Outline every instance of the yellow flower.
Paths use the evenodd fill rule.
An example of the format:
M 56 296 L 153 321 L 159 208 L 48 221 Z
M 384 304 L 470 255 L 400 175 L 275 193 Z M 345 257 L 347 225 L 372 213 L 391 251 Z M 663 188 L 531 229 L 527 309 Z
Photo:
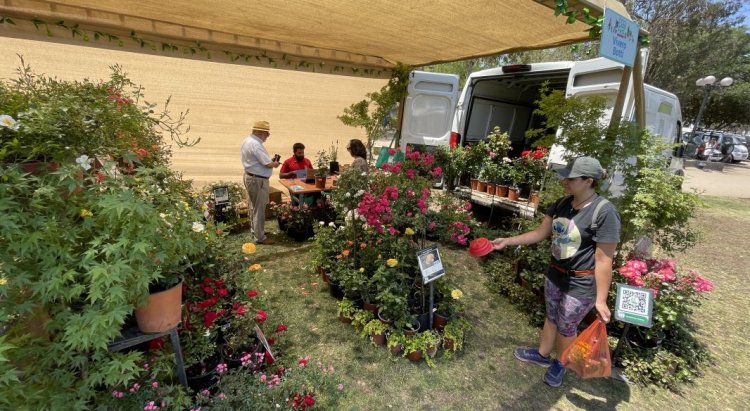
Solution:
M 93 217 L 93 213 L 90 211 L 86 209 L 81 209 L 80 212 L 80 216 L 83 218 Z
M 451 297 L 456 300 L 461 298 L 463 295 L 462 291 L 459 289 L 455 289 L 451 291 Z
M 252 254 L 256 252 L 256 245 L 253 243 L 244 243 L 242 246 L 242 252 L 246 254 Z
M 405 235 L 409 236 L 414 235 L 415 232 L 414 231 L 412 228 L 408 228 L 408 226 L 405 230 Z
M 7 279 L 3 277 L 0 277 L 0 285 L 6 285 L 7 283 Z
M 387 260 L 386 263 L 388 267 L 395 267 L 398 263 L 397 259 L 391 258 Z
M 362 273 L 366 270 L 362 267 L 362 268 L 359 269 L 359 272 Z
M 256 271 L 261 269 L 262 267 L 261 265 L 256 263 L 257 264 L 253 264 L 249 267 L 249 271 Z

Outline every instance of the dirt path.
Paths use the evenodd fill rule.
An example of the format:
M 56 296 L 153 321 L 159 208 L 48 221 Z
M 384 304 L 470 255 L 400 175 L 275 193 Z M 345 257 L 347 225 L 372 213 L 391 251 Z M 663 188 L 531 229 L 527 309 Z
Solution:
M 744 198 L 750 198 L 750 163 L 745 161 L 738 164 L 726 164 L 723 171 L 716 171 L 702 170 L 692 167 L 685 168 L 685 182 L 683 186 L 684 189 L 695 189 L 706 195 L 723 197 Z

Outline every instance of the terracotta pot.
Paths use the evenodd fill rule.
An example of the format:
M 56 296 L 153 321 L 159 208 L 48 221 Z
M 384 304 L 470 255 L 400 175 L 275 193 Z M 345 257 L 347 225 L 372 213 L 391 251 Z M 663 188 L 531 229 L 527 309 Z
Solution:
M 18 164 L 22 172 L 34 175 L 39 175 L 46 172 L 53 172 L 58 170 L 60 166 L 60 163 L 56 162 L 28 161 L 30 162 L 23 162 Z
M 454 348 L 454 342 L 452 339 L 448 338 L 444 338 L 444 341 L 443 346 L 445 350 L 453 350 Z
M 538 205 L 539 201 L 539 195 L 537 191 L 531 191 L 530 195 L 529 202 L 534 205 Z
M 386 338 L 384 333 L 382 334 L 371 334 L 370 336 L 374 344 L 379 346 L 387 344 L 386 343 Z
M 175 327 L 180 323 L 181 319 L 182 281 L 180 283 L 167 290 L 148 295 L 148 304 L 137 307 L 135 313 L 138 326 L 142 333 L 157 333 L 166 331 Z
M 407 336 L 412 336 L 416 335 L 420 328 L 419 322 L 415 322 L 412 326 L 414 328 L 408 328 L 408 327 L 403 329 L 403 334 Z
M 496 188 L 496 195 L 499 197 L 507 197 L 508 195 L 508 186 L 506 185 L 498 185 Z
M 436 313 L 433 316 L 433 328 L 437 330 L 443 332 L 444 328 L 448 323 L 448 317 L 443 316 Z
M 486 193 L 491 195 L 495 195 L 496 188 L 496 184 L 494 183 L 488 182 L 486 186 Z
M 418 362 L 422 360 L 422 353 L 419 351 L 415 351 L 408 354 L 408 359 L 412 362 Z
M 375 304 L 365 302 L 364 304 L 363 302 L 363 309 L 369 311 L 373 313 L 373 316 L 377 317 L 378 311 L 378 306 Z
M 484 192 L 486 191 L 487 183 L 484 181 L 479 181 L 477 184 L 477 191 Z
M 519 189 L 514 187 L 509 187 L 508 192 L 508 199 L 514 201 L 518 201 L 519 195 Z
M 382 323 L 386 324 L 391 325 L 393 324 L 393 320 L 387 319 L 382 316 L 380 312 L 377 313 L 377 317 Z
M 352 321 L 352 319 L 344 316 L 343 315 L 339 315 L 339 321 L 346 324 L 350 324 Z
M 478 190 L 478 186 L 479 180 L 474 178 L 473 177 L 470 181 L 470 186 L 472 190 Z
M 404 347 L 403 344 L 399 344 L 389 349 L 391 353 L 392 354 L 396 356 L 400 355 L 403 350 Z
M 325 189 L 326 183 L 326 178 L 324 177 L 315 177 L 315 187 L 319 189 Z
M 326 269 L 322 267 L 319 267 L 318 270 L 319 275 L 320 273 L 321 278 L 326 284 L 330 284 L 330 277 L 328 274 Z

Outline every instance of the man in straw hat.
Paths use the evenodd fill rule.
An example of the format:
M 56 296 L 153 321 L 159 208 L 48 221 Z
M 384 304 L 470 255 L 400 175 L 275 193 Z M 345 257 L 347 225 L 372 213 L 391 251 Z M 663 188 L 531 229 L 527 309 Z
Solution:
M 244 171 L 244 183 L 249 195 L 250 203 L 251 230 L 259 244 L 274 244 L 273 240 L 266 237 L 264 230 L 265 216 L 265 210 L 269 200 L 269 178 L 272 173 L 272 169 L 279 166 L 278 159 L 272 159 L 263 145 L 270 135 L 270 124 L 266 121 L 256 121 L 253 126 L 251 135 L 245 138 L 241 147 L 241 158 Z

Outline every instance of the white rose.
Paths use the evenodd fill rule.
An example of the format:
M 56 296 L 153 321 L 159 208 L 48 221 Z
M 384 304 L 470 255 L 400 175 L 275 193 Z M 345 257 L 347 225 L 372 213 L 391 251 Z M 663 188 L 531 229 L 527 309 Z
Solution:
M 8 128 L 12 130 L 17 130 L 19 126 L 18 122 L 9 115 L 8 115 L 2 114 L 4 115 L 0 115 L 0 126 Z
M 192 226 L 192 230 L 195 232 L 199 233 L 204 231 L 205 230 L 205 226 L 201 223 L 197 222 L 193 222 Z
M 80 165 L 84 170 L 88 170 L 91 169 L 91 165 L 89 163 L 89 158 L 88 156 L 84 154 L 77 158 L 76 159 L 76 163 Z

